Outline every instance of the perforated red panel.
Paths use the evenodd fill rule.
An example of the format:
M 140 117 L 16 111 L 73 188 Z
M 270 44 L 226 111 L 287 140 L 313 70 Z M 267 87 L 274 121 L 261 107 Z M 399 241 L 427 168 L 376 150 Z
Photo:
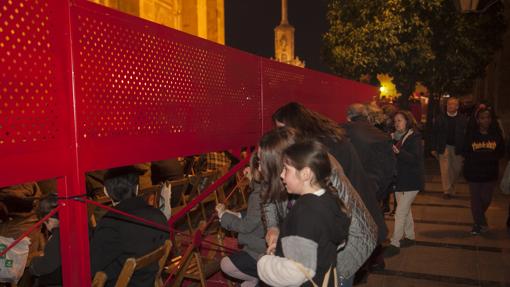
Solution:
M 126 153 L 144 160 L 160 159 L 174 155 L 223 149 L 230 147 L 253 144 L 260 134 L 260 84 L 258 59 L 253 56 L 206 41 L 139 19 L 118 13 L 89 3 L 85 8 L 94 8 L 94 12 L 79 8 L 73 9 L 74 37 L 76 45 L 75 56 L 79 139 L 82 144 L 83 166 L 86 170 L 104 167 L 108 164 L 126 164 Z M 112 13 L 114 17 L 106 17 L 101 13 Z
M 272 128 L 271 116 L 279 107 L 289 102 L 294 101 L 299 102 L 311 109 L 319 112 L 339 122 L 345 121 L 346 117 L 346 110 L 349 105 L 355 102 L 365 103 L 371 100 L 377 93 L 377 89 L 374 87 L 336 77 L 307 69 L 300 68 L 282 64 L 269 60 L 262 60 L 261 74 L 264 95 L 263 104 L 264 131 Z
M 0 168 L 0 186 L 31 180 L 53 177 L 63 175 L 63 162 L 62 149 L 69 140 L 67 136 L 70 122 L 68 115 L 68 99 L 65 95 L 66 85 L 63 85 L 61 56 L 63 48 L 59 20 L 57 8 L 59 4 L 54 1 L 8 0 L 0 2 L 0 72 L 1 76 L 0 99 L 0 157 L 2 161 Z

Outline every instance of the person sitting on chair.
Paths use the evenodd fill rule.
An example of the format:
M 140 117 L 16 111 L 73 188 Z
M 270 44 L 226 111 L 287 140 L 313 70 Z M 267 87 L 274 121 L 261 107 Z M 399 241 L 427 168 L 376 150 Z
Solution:
M 108 211 L 98 223 L 92 237 L 90 245 L 91 263 L 91 270 L 93 275 L 99 271 L 105 272 L 108 278 L 105 286 L 114 286 L 126 259 L 131 257 L 138 258 L 154 250 L 163 245 L 168 236 L 166 232 L 119 214 Z M 161 211 L 148 205 L 141 196 L 137 198 L 139 171 L 131 167 L 122 167 L 109 170 L 105 175 L 105 193 L 112 201 L 115 209 L 160 224 L 166 224 L 166 218 Z M 153 286 L 158 267 L 156 262 L 142 269 L 135 271 L 130 281 L 130 286 Z
M 37 286 L 62 286 L 62 275 L 60 249 L 59 219 L 56 214 L 43 223 L 50 236 L 44 248 L 44 254 L 41 256 L 34 257 L 31 262 L 29 269 L 29 273 L 37 279 Z M 41 199 L 36 210 L 37 217 L 40 219 L 44 217 L 57 207 L 57 195 L 54 193 L 49 193 L 45 198 Z

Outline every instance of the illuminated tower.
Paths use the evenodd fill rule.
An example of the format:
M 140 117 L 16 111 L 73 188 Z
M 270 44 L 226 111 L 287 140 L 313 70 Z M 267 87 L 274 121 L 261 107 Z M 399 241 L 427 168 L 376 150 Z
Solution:
M 290 25 L 288 21 L 287 4 L 287 0 L 282 0 L 282 6 L 281 8 L 282 18 L 279 26 L 274 29 L 275 33 L 275 58 L 277 61 L 301 67 L 304 67 L 304 63 L 297 57 L 295 57 L 294 48 L 294 27 Z

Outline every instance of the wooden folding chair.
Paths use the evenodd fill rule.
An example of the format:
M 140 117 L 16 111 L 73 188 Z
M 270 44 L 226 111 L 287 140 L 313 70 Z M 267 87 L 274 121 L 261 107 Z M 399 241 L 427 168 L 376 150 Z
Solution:
M 169 253 L 172 246 L 171 240 L 166 240 L 162 246 L 155 250 L 137 259 L 133 258 L 128 258 L 125 263 L 119 275 L 115 284 L 115 287 L 127 287 L 132 276 L 135 271 L 143 268 L 157 261 L 158 261 L 158 271 L 156 274 L 154 285 L 156 287 L 163 287 L 163 282 L 161 278 L 161 274 L 166 262 Z M 93 287 L 101 287 L 105 284 L 107 277 L 104 272 L 97 272 L 93 280 Z
M 202 215 L 202 220 L 207 220 L 207 213 L 205 208 L 207 204 L 213 202 L 216 204 L 220 202 L 222 198 L 225 199 L 223 192 L 222 185 L 212 192 L 212 193 L 199 203 Z M 198 194 L 200 194 L 210 185 L 216 180 L 218 179 L 219 173 L 218 171 L 205 171 L 200 174 L 198 183 Z
M 199 247 L 195 245 L 191 242 L 182 255 L 172 259 L 170 264 L 168 270 L 173 270 L 179 268 L 175 274 L 175 278 L 171 286 L 181 286 L 182 282 L 185 278 L 197 281 L 199 281 L 202 287 L 205 287 L 207 278 L 220 271 L 220 266 L 219 261 L 214 259 L 204 258 L 200 255 Z M 206 225 L 205 221 L 201 221 L 198 228 L 194 233 L 192 238 L 197 238 L 203 235 L 205 231 Z

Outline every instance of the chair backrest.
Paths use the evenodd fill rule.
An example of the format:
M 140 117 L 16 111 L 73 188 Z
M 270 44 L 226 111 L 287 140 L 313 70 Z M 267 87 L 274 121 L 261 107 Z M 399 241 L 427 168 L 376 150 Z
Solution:
M 107 280 L 107 276 L 105 272 L 100 271 L 95 274 L 95 275 L 92 282 L 92 287 L 103 287 L 105 284 Z
M 171 248 L 172 244 L 170 240 L 166 240 L 162 246 L 155 250 L 143 256 L 136 259 L 134 258 L 129 258 L 126 260 L 117 280 L 115 287 L 127 287 L 132 276 L 135 271 L 143 268 L 157 261 L 158 261 L 158 271 L 156 274 L 154 286 L 157 287 L 164 286 L 161 277 L 161 273 L 164 267 L 167 258 Z

